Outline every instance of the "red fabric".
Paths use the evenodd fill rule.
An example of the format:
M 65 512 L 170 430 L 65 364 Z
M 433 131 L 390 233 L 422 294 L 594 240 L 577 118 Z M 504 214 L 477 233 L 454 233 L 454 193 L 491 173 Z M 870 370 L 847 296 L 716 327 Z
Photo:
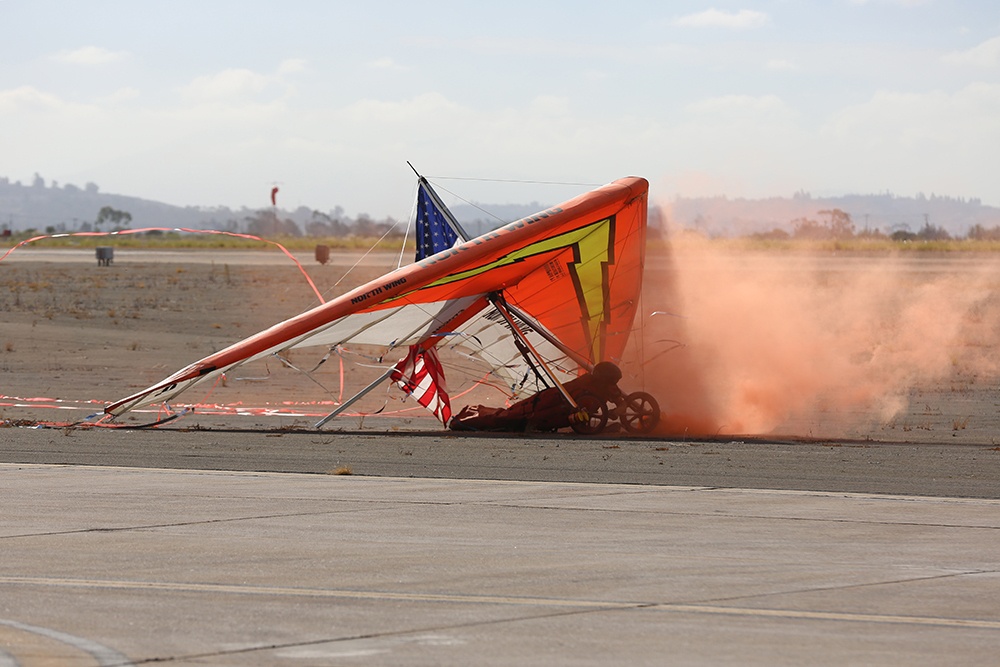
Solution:
M 446 390 L 444 373 L 434 348 L 424 350 L 418 345 L 411 345 L 407 356 L 398 362 L 390 378 L 398 384 L 403 391 L 412 396 L 446 425 L 451 417 L 450 401 Z

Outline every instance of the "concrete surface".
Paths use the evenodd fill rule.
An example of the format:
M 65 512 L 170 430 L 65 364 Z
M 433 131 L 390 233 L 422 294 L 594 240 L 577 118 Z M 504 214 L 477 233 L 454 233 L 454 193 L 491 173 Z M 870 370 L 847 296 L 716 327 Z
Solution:
M 175 665 L 687 665 L 925 665 L 994 664 L 1000 629 L 1000 500 L 648 485 L 377 477 L 32 464 L 0 464 L 0 486 L 4 503 L 0 545 L 0 665 L 120 665 L 152 663 Z

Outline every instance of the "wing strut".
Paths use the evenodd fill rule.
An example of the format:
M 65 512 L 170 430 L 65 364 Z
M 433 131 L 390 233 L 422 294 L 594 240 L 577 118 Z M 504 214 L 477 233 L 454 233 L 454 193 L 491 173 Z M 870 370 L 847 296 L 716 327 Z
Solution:
M 437 335 L 441 330 L 447 330 L 468 320 L 471 316 L 480 311 L 486 306 L 486 298 L 480 297 L 474 301 L 468 306 L 439 327 L 429 336 L 425 337 L 419 344 L 425 349 L 436 345 L 440 339 Z M 377 379 L 353 396 L 315 424 L 315 428 L 320 428 L 388 379 L 395 369 L 395 364 L 389 368 Z
M 507 322 L 516 338 L 527 348 L 547 377 L 559 391 L 573 409 L 577 409 L 578 405 L 530 342 L 525 334 L 518 326 L 515 319 L 508 309 L 501 293 L 497 292 L 490 295 L 489 299 L 492 304 Z
M 509 304 L 505 303 L 506 308 L 514 315 L 531 326 L 534 330 L 548 342 L 557 348 L 565 354 L 582 368 L 588 371 L 593 371 L 593 363 L 567 346 L 536 321 L 521 310 Z
M 381 376 L 372 383 L 353 396 L 315 424 L 315 428 L 320 428 L 326 423 L 341 413 L 351 405 L 355 403 L 388 378 L 395 369 L 395 365 L 393 365 Z M 407 340 L 415 334 L 428 323 L 424 322 L 401 340 Z
M 395 365 L 388 367 L 384 374 L 342 404 L 315 424 L 315 428 L 319 429 L 328 422 L 334 418 L 381 384 L 388 379 L 391 374 L 395 369 Z

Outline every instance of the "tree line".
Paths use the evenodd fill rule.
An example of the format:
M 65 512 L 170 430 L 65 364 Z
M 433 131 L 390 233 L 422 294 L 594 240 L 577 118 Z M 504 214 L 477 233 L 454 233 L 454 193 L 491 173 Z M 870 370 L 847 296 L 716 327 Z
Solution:
M 941 241 L 966 239 L 970 240 L 991 241 L 1000 240 L 1000 226 L 986 227 L 975 223 L 964 237 L 952 234 L 943 227 L 934 225 L 925 219 L 925 223 L 916 233 L 905 228 L 887 232 L 876 229 L 858 229 L 850 214 L 840 209 L 834 209 L 818 211 L 819 219 L 799 218 L 791 222 L 791 231 L 778 228 L 769 231 L 750 234 L 751 238 L 763 240 L 821 240 L 874 239 L 889 240 L 901 242 L 912 241 Z
M 301 224 L 289 217 L 281 217 L 277 211 L 268 209 L 256 211 L 241 218 L 231 218 L 220 223 L 216 222 L 207 226 L 218 230 L 264 237 L 310 237 L 323 238 L 352 236 L 365 238 L 380 237 L 402 237 L 405 232 L 404 226 L 390 216 L 378 221 L 363 213 L 353 218 L 344 215 L 340 208 L 328 213 L 314 211 L 308 212 L 308 218 Z M 104 205 L 93 221 L 85 221 L 73 229 L 69 229 L 65 223 L 47 226 L 44 233 L 53 234 L 74 231 L 84 232 L 101 231 L 107 232 L 120 231 L 131 228 L 133 217 L 129 212 Z M 23 234 L 30 235 L 38 233 L 36 228 L 25 229 Z M 301 218 L 302 211 L 297 211 Z
M 210 225 L 215 229 L 264 237 L 303 237 L 326 238 L 356 237 L 363 238 L 397 238 L 405 235 L 405 226 L 391 217 L 377 220 L 363 213 L 354 218 L 347 217 L 339 207 L 328 213 L 316 210 L 296 210 L 296 216 L 306 220 L 301 223 L 289 217 L 281 217 L 276 209 L 260 209 L 240 219 L 234 218 Z M 944 241 L 953 240 L 1000 241 L 1000 226 L 972 225 L 965 236 L 954 235 L 944 228 L 928 221 L 916 232 L 901 228 L 887 232 L 876 229 L 858 229 L 850 214 L 838 208 L 818 211 L 817 219 L 803 217 L 791 221 L 789 230 L 777 227 L 769 231 L 750 233 L 747 237 L 759 240 L 805 240 L 810 241 L 860 239 L 907 241 Z M 134 218 L 129 212 L 104 205 L 99 211 L 94 221 L 81 223 L 77 231 L 119 231 L 129 228 Z M 662 213 L 655 207 L 650 208 L 650 221 L 653 226 L 662 226 Z M 45 232 L 50 234 L 69 231 L 64 224 L 46 227 Z M 26 234 L 38 233 L 36 229 L 27 229 Z
M 249 216 L 244 217 L 242 221 L 231 220 L 226 223 L 226 231 L 244 231 L 255 236 L 316 237 L 341 237 L 352 236 L 366 238 L 404 236 L 405 227 L 390 216 L 378 221 L 365 214 L 361 214 L 353 219 L 344 215 L 337 210 L 331 213 L 314 210 L 302 225 L 289 218 L 281 219 L 274 210 L 260 210 Z

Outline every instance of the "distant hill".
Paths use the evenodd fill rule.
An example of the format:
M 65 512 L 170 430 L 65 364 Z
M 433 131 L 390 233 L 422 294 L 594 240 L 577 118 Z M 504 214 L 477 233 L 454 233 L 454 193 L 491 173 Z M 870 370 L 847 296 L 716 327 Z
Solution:
M 183 227 L 245 231 L 249 220 L 258 217 L 263 209 L 216 207 L 182 207 L 125 195 L 103 193 L 96 184 L 88 183 L 82 188 L 72 184 L 60 185 L 54 182 L 48 185 L 37 175 L 32 184 L 26 185 L 0 176 L 0 228 L 17 232 L 33 229 L 39 232 L 57 232 L 88 231 L 93 229 L 101 211 L 105 206 L 131 215 L 130 227 Z M 468 230 L 476 235 L 544 209 L 543 205 L 532 203 L 524 205 L 502 205 L 496 206 L 458 205 L 452 211 Z M 292 211 L 278 209 L 277 214 L 282 220 L 293 220 L 302 232 L 308 231 L 308 224 L 317 220 L 343 220 L 348 226 L 357 222 L 346 218 L 340 208 L 324 213 L 301 207 Z M 396 222 L 389 219 L 381 222 Z
M 881 231 L 888 234 L 901 230 L 916 232 L 927 224 L 944 229 L 953 236 L 964 236 L 974 224 L 987 228 L 1000 226 L 1000 208 L 983 205 L 979 199 L 961 199 L 934 196 L 900 197 L 888 194 L 815 198 L 805 192 L 787 198 L 750 199 L 719 197 L 692 198 L 678 197 L 668 204 L 650 211 L 650 227 L 679 227 L 693 229 L 710 236 L 741 236 L 779 229 L 791 232 L 797 221 L 822 219 L 820 212 L 838 209 L 850 215 L 857 231 Z M 102 193 L 97 185 L 89 183 L 84 186 L 48 184 L 38 175 L 29 186 L 0 176 L 0 229 L 50 231 L 78 231 L 92 229 L 102 208 L 108 207 L 131 215 L 130 227 L 182 227 L 246 231 L 252 220 L 259 217 L 264 209 L 216 207 L 182 207 L 124 195 Z M 473 236 L 545 209 L 550 204 L 532 203 L 520 205 L 459 204 L 451 211 Z M 317 221 L 341 220 L 349 227 L 362 223 L 344 217 L 341 209 L 324 213 L 301 207 L 293 211 L 277 210 L 280 219 L 295 222 L 289 227 L 305 233 L 318 228 Z M 387 219 L 381 223 L 389 225 L 396 221 Z
M 709 236 L 724 237 L 743 236 L 780 229 L 791 233 L 796 223 L 804 219 L 823 221 L 821 212 L 838 209 L 850 215 L 857 232 L 880 231 L 888 235 L 899 230 L 917 232 L 927 224 L 947 230 L 954 237 L 964 236 L 973 225 L 988 227 L 1000 226 L 1000 208 L 983 205 L 979 199 L 960 199 L 934 196 L 900 197 L 889 194 L 815 198 L 803 192 L 789 198 L 750 199 L 719 197 L 692 198 L 678 197 L 667 205 L 652 207 L 649 217 L 650 228 L 677 227 L 697 230 Z M 499 226 L 499 221 L 484 214 L 484 209 L 509 222 L 542 210 L 548 206 L 535 202 L 526 205 L 484 206 L 458 205 L 451 210 L 474 234 Z
M 850 215 L 857 232 L 878 231 L 888 234 L 899 231 L 917 232 L 927 225 L 945 229 L 953 236 L 964 236 L 974 224 L 988 228 L 1000 225 L 1000 208 L 983 205 L 979 199 L 962 199 L 934 196 L 900 197 L 890 194 L 868 195 L 850 195 L 838 197 L 813 197 L 806 193 L 798 193 L 790 198 L 746 199 L 730 199 L 725 197 L 691 198 L 678 197 L 663 211 L 668 224 L 697 230 L 709 236 L 743 236 L 779 229 L 790 232 L 798 220 L 822 220 L 820 212 L 838 209 Z
M 101 208 L 108 207 L 129 213 L 131 217 L 131 227 L 203 227 L 223 229 L 229 220 L 237 220 L 253 212 L 246 209 L 236 211 L 223 207 L 209 209 L 194 207 L 180 207 L 130 196 L 102 193 L 97 185 L 89 183 L 83 188 L 69 184 L 60 187 L 56 182 L 47 188 L 42 178 L 36 176 L 32 185 L 23 185 L 19 182 L 12 183 L 6 178 L 0 178 L 0 229 L 7 228 L 15 232 L 31 229 L 41 232 L 51 229 L 57 231 L 74 231 L 91 228 L 97 219 Z

